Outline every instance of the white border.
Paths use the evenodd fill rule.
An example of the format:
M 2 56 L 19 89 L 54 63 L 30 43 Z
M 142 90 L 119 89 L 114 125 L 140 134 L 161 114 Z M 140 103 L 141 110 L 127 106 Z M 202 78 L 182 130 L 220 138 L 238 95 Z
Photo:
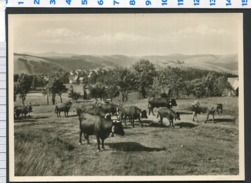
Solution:
M 238 64 L 239 86 L 239 175 L 210 175 L 188 176 L 15 176 L 14 173 L 14 119 L 13 110 L 9 110 L 9 175 L 10 181 L 19 182 L 26 182 L 43 181 L 50 182 L 55 181 L 59 182 L 74 181 L 196 181 L 212 181 L 231 180 L 229 181 L 239 180 L 237 181 L 245 180 L 245 174 L 244 170 L 245 166 L 244 161 L 244 79 L 243 56 L 244 52 L 243 47 L 243 13 L 233 13 L 238 15 L 240 20 L 238 25 L 239 29 L 238 36 Z M 19 16 L 17 15 L 9 15 L 8 20 L 9 23 L 8 28 L 8 50 L 9 48 L 8 56 L 9 60 L 8 61 L 9 65 L 8 66 L 9 97 L 8 100 L 9 104 L 9 108 L 12 109 L 14 105 L 13 90 L 13 74 L 14 70 L 13 61 L 14 57 L 12 46 L 14 43 L 13 31 L 15 27 L 11 20 L 10 16 Z

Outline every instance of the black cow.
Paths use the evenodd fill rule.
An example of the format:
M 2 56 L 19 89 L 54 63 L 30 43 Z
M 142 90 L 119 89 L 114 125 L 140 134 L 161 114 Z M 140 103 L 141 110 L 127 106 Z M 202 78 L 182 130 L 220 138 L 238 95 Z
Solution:
M 80 119 L 79 117 L 80 127 L 80 132 L 79 143 L 82 144 L 82 134 L 84 134 L 85 140 L 86 138 L 88 144 L 90 144 L 89 139 L 89 135 L 95 135 L 97 140 L 98 146 L 98 151 L 100 151 L 100 139 L 102 142 L 102 149 L 104 149 L 104 141 L 112 132 L 112 137 L 114 134 L 118 134 L 123 136 L 125 134 L 121 122 L 114 122 L 111 120 L 111 116 L 105 116 L 105 118 L 100 116 L 93 115 L 85 113 L 81 115 Z
M 22 118 L 24 118 L 22 117 L 26 118 L 27 114 L 32 112 L 32 108 L 31 104 L 28 106 L 25 105 L 21 106 L 15 106 L 14 109 L 14 119 L 18 119 L 20 116 L 21 114 Z
M 153 110 L 156 106 L 156 108 L 163 107 L 172 108 L 172 106 L 177 106 L 176 100 L 175 99 L 159 98 L 158 98 L 153 97 L 149 98 L 148 102 L 149 116 L 152 111 L 153 116 L 154 114 Z
M 62 103 L 56 104 L 55 108 L 55 112 L 57 115 L 57 117 L 61 117 L 60 113 L 63 112 L 64 112 L 64 116 L 67 117 L 68 117 L 68 113 L 71 107 L 72 103 L 73 102 L 69 101 L 65 103 Z
M 134 128 L 134 119 L 138 119 L 141 124 L 141 127 L 143 127 L 143 124 L 141 120 L 143 118 L 144 118 L 148 119 L 146 110 L 142 110 L 139 108 L 135 106 L 124 106 L 126 107 L 122 107 L 119 113 L 119 117 L 122 121 L 123 118 L 127 126 L 126 121 L 127 116 L 131 122 L 131 123 Z
M 216 109 L 217 113 L 220 114 L 218 113 L 223 113 L 223 104 L 217 104 Z

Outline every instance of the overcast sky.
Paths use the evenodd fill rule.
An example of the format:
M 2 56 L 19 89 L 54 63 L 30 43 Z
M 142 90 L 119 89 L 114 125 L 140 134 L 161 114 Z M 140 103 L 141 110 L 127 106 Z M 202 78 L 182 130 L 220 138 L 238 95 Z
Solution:
M 101 14 L 86 14 L 70 15 L 11 15 L 9 20 L 13 25 L 14 47 L 14 51 L 20 53 L 28 52 L 33 53 L 56 52 L 64 53 L 106 55 L 120 54 L 132 56 L 155 55 L 165 55 L 177 53 L 188 54 L 234 54 L 238 53 L 238 33 L 242 20 L 241 14 Z

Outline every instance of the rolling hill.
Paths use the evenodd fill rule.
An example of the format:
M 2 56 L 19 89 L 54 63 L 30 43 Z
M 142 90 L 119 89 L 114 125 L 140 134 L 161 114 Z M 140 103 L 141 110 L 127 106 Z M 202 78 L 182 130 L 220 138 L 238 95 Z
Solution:
M 237 55 L 215 55 L 209 54 L 191 55 L 175 54 L 164 56 L 150 56 L 136 57 L 121 55 L 100 56 L 98 55 L 80 55 L 68 54 L 48 53 L 36 55 L 30 54 L 22 54 L 14 53 L 14 73 L 23 73 L 34 74 L 46 72 L 69 71 L 79 69 L 85 69 L 108 68 L 113 68 L 119 66 L 125 67 L 129 67 L 133 64 L 142 59 L 146 59 L 155 64 L 156 68 L 161 68 L 169 66 L 172 67 L 189 68 L 193 68 L 203 70 L 211 70 L 221 72 L 225 72 L 234 74 L 238 74 L 238 59 Z

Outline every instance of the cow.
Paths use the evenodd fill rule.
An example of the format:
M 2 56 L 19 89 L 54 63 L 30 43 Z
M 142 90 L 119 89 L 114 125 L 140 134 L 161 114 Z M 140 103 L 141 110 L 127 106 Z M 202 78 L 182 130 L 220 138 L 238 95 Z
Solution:
M 158 112 L 157 117 L 157 118 L 160 117 L 160 119 L 159 123 L 163 126 L 163 118 L 167 118 L 169 120 L 170 126 L 170 127 L 174 128 L 173 122 L 174 118 L 176 120 L 180 120 L 180 114 L 179 112 L 175 112 L 171 109 L 166 107 L 161 108 Z
M 142 123 L 141 119 L 144 118 L 148 119 L 146 110 L 142 110 L 139 108 L 135 106 L 125 106 L 121 108 L 119 112 L 119 118 L 122 122 L 123 118 L 127 126 L 126 121 L 127 116 L 131 122 L 133 128 L 134 126 L 134 119 L 138 119 L 141 124 L 141 127 L 143 127 L 143 121 Z
M 220 114 L 218 113 L 223 113 L 223 104 L 217 104 L 216 109 L 217 113 Z
M 95 115 L 87 114 L 89 113 L 83 113 L 79 119 L 80 125 L 79 143 L 82 144 L 82 134 L 84 134 L 85 140 L 86 138 L 88 144 L 90 144 L 89 139 L 89 135 L 95 135 L 97 140 L 98 146 L 98 151 L 101 151 L 100 146 L 100 139 L 102 143 L 102 149 L 104 149 L 104 141 L 112 132 L 112 136 L 114 136 L 114 133 L 123 136 L 125 133 L 122 126 L 121 122 L 115 122 L 111 120 L 111 116 L 109 114 L 104 117 L 99 116 Z
M 69 101 L 65 103 L 62 103 L 56 104 L 55 108 L 55 112 L 57 115 L 57 117 L 61 117 L 60 113 L 63 112 L 64 112 L 64 116 L 66 117 L 70 117 L 68 115 L 68 113 L 71 107 L 72 103 L 73 102 Z
M 192 120 L 194 121 L 195 120 L 195 116 L 197 120 L 197 124 L 199 122 L 198 119 L 197 114 L 201 114 L 202 110 L 200 106 L 200 104 L 197 100 L 193 102 L 192 106 L 193 116 Z
M 118 110 L 118 106 L 114 104 L 110 103 L 103 103 L 105 104 L 98 103 L 100 104 L 95 104 L 94 103 L 93 108 L 97 108 L 101 110 L 102 112 L 106 114 L 107 113 L 111 113 L 113 115 L 117 114 Z
M 177 106 L 176 100 L 174 99 L 160 98 L 153 97 L 149 98 L 148 102 L 149 116 L 152 111 L 153 116 L 154 114 L 153 110 L 156 106 L 156 108 L 163 107 L 172 108 L 172 106 Z
M 82 112 L 83 113 L 87 113 L 93 115 L 97 115 L 102 117 L 106 117 L 104 116 L 108 113 L 103 112 L 101 108 L 102 107 L 96 107 L 95 105 L 93 106 L 81 106 L 76 108 L 76 112 L 79 117 L 81 117 Z
M 20 116 L 20 115 L 25 118 L 27 117 L 27 114 L 32 112 L 32 108 L 31 104 L 28 106 L 25 105 L 21 106 L 15 106 L 14 109 L 14 119 L 18 119 Z
M 214 123 L 215 123 L 214 119 L 215 113 L 216 111 L 219 115 L 219 113 L 222 113 L 223 109 L 223 105 L 221 104 L 216 104 L 216 106 L 210 107 L 208 107 L 204 109 L 201 107 L 200 106 L 199 102 L 197 102 L 192 105 L 193 117 L 193 122 L 195 117 L 197 118 L 197 122 L 199 122 L 197 116 L 197 114 L 203 113 L 201 112 L 207 113 L 207 116 L 205 122 L 206 124 L 209 118 L 209 115 L 212 115 L 213 119 L 212 117 Z
M 216 105 L 216 107 L 212 107 L 207 110 L 207 115 L 206 119 L 204 123 L 208 123 L 207 122 L 209 118 L 209 115 L 212 115 L 213 122 L 215 123 L 214 118 L 216 110 L 218 113 L 219 114 L 217 107 Z

